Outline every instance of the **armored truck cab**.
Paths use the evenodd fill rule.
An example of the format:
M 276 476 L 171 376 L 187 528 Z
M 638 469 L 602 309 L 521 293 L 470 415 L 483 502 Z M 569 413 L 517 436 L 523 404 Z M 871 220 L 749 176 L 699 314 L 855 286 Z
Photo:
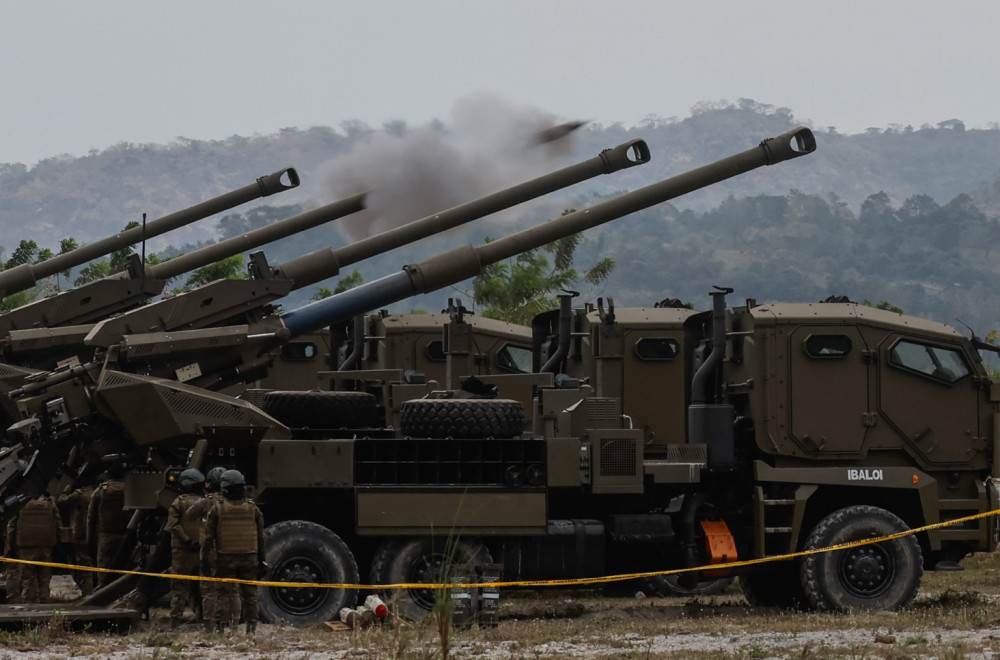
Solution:
M 855 304 L 839 303 L 750 305 L 730 311 L 729 352 L 721 385 L 734 407 L 739 434 L 754 459 L 759 501 L 764 503 L 777 492 L 798 491 L 793 516 L 802 515 L 802 523 L 784 532 L 770 531 L 762 520 L 756 531 L 758 549 L 767 552 L 801 546 L 803 534 L 829 509 L 854 504 L 876 504 L 894 512 L 912 528 L 997 509 L 997 492 L 989 475 L 997 475 L 997 384 L 991 381 L 973 344 L 952 328 L 941 324 Z M 991 517 L 931 531 L 921 539 L 925 566 L 958 560 L 969 552 L 993 549 Z M 807 496 L 801 487 L 813 483 L 815 492 Z
M 261 405 L 267 392 L 277 390 L 321 390 L 350 391 L 370 394 L 378 411 L 377 426 L 399 429 L 399 405 L 406 400 L 425 397 L 435 391 L 460 387 L 462 380 L 471 376 L 490 382 L 512 375 L 531 373 L 531 331 L 526 327 L 489 318 L 463 314 L 461 340 L 452 340 L 448 327 L 455 317 L 451 314 L 391 314 L 382 312 L 359 317 L 354 321 L 321 332 L 307 333 L 281 346 L 265 377 L 255 381 L 250 389 L 235 387 L 224 392 L 234 394 L 242 390 L 241 397 Z M 530 401 L 532 387 L 525 385 L 516 391 L 525 401 Z M 508 377 L 505 391 L 516 387 Z M 296 420 L 291 418 L 287 421 L 294 427 Z

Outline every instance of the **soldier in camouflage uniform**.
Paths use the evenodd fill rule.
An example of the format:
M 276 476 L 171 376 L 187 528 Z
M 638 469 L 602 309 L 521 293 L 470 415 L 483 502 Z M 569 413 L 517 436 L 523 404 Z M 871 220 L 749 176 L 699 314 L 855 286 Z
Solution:
M 125 469 L 122 464 L 114 463 L 107 467 L 107 479 L 93 493 L 87 515 L 87 543 L 90 548 L 96 548 L 96 566 L 100 568 L 112 568 L 116 554 L 126 533 L 130 515 L 124 508 L 125 499 L 123 478 Z M 102 585 L 114 579 L 114 574 L 103 574 L 99 580 Z
M 94 490 L 94 486 L 85 486 L 59 496 L 57 503 L 60 508 L 68 518 L 72 533 L 74 555 L 72 563 L 83 566 L 93 566 L 93 558 L 91 557 L 87 541 L 87 517 L 90 503 Z M 72 571 L 72 578 L 83 596 L 91 595 L 94 589 L 94 574 L 90 571 Z
M 215 615 L 218 598 L 218 583 L 206 581 L 200 583 L 202 595 L 203 613 L 207 627 L 211 629 L 215 628 Z M 223 500 L 220 488 L 220 479 L 226 468 L 218 466 L 212 468 L 207 472 L 205 480 L 205 496 L 207 501 L 205 514 L 207 518 L 207 510 Z M 231 602 L 228 606 L 234 610 L 238 607 L 238 595 L 233 594 Z M 215 555 L 208 557 L 210 563 L 215 564 Z
M 245 496 L 245 478 L 238 470 L 228 470 L 220 476 L 223 500 L 209 509 L 205 527 L 201 554 L 203 574 L 219 577 L 253 580 L 265 572 L 263 532 L 264 527 L 262 514 L 255 504 Z M 255 633 L 258 617 L 257 587 L 253 585 L 220 582 L 217 586 L 219 599 L 215 614 L 216 628 L 221 629 L 237 620 L 239 613 L 230 610 L 231 595 L 238 590 L 247 633 Z M 214 552 L 215 562 L 211 561 Z
M 25 560 L 52 562 L 53 551 L 58 542 L 60 520 L 55 504 L 50 496 L 44 493 L 29 502 L 9 521 L 6 532 L 7 547 L 12 549 L 18 558 Z M 52 572 L 52 567 L 23 564 L 19 566 L 20 580 L 8 585 L 8 601 L 13 602 L 39 603 L 48 601 L 50 593 L 49 589 Z
M 179 479 L 181 494 L 176 497 L 168 509 L 168 517 L 165 529 L 170 535 L 172 556 L 171 572 L 176 575 L 199 575 L 200 541 L 203 524 L 203 519 L 208 502 L 202 495 L 205 479 L 204 475 L 197 469 L 189 468 L 181 473 Z M 192 608 L 197 615 L 201 610 L 200 593 L 197 588 L 199 582 L 174 579 L 172 583 L 171 608 L 170 615 L 172 629 L 178 627 L 182 622 L 185 606 L 190 596 L 192 603 Z

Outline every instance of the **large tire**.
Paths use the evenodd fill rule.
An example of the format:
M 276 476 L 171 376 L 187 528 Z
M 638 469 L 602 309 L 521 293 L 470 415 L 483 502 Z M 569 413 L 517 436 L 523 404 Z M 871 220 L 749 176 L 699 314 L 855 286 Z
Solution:
M 787 561 L 766 565 L 753 572 L 739 575 L 740 587 L 749 604 L 756 607 L 772 607 L 790 610 L 803 609 L 807 607 L 807 600 L 801 585 L 799 566 L 798 561 Z
M 279 391 L 266 392 L 263 401 L 262 410 L 282 423 L 292 428 L 327 429 L 352 428 L 368 428 L 376 425 L 376 403 L 374 395 L 363 392 L 340 392 L 316 390 L 304 391 Z
M 308 521 L 294 520 L 277 523 L 265 528 L 265 544 L 266 560 L 271 568 L 266 580 L 311 583 L 359 584 L 359 572 L 353 554 L 340 537 L 326 527 Z M 336 619 L 342 607 L 355 607 L 359 593 L 354 589 L 260 587 L 259 602 L 262 618 L 267 622 L 300 625 L 324 622 Z
M 473 439 L 495 438 L 506 439 L 522 435 L 525 423 L 523 407 L 519 401 L 500 399 L 417 399 L 403 402 L 400 409 L 400 427 L 404 436 L 415 437 Z
M 446 538 L 405 538 L 386 541 L 376 550 L 371 569 L 371 582 L 376 585 L 383 585 L 403 583 L 435 583 L 451 581 L 468 576 L 473 566 L 493 563 L 489 550 L 482 543 L 475 541 L 450 541 Z M 380 594 L 398 616 L 406 620 L 419 621 L 430 613 L 437 599 L 444 595 L 431 589 L 412 589 L 380 590 Z
M 802 586 L 811 605 L 821 611 L 896 610 L 910 603 L 916 596 L 920 586 L 923 568 L 921 549 L 916 538 L 911 535 L 889 541 L 805 556 L 802 565 Z M 894 534 L 908 530 L 907 525 L 894 514 L 878 507 L 859 505 L 838 510 L 825 518 L 814 528 L 806 543 L 806 549 L 822 548 L 844 543 Z
M 730 585 L 733 579 L 729 577 L 699 579 L 697 583 L 690 587 L 685 586 L 680 583 L 681 575 L 666 575 L 664 576 L 656 576 L 643 579 L 643 590 L 659 597 L 682 597 L 716 595 L 723 593 Z

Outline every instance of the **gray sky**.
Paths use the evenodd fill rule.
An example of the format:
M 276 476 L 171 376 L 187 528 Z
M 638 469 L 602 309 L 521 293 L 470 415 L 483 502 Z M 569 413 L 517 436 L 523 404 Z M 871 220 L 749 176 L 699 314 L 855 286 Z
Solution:
M 205 139 L 274 133 L 286 127 L 334 126 L 355 118 L 375 127 L 398 118 L 414 127 L 435 118 L 448 122 L 455 101 L 488 91 L 515 107 L 538 108 L 559 120 L 584 119 L 633 125 L 648 115 L 684 118 L 698 102 L 747 98 L 791 110 L 800 121 L 849 133 L 895 124 L 919 126 L 957 117 L 970 128 L 986 128 L 999 121 L 1000 1 L 855 0 L 819 1 L 729 0 L 691 2 L 626 0 L 326 0 L 172 0 L 165 2 L 98 0 L 0 0 L 0 80 L 2 84 L 0 162 L 33 163 L 63 153 L 77 156 L 124 141 L 167 143 L 178 137 Z

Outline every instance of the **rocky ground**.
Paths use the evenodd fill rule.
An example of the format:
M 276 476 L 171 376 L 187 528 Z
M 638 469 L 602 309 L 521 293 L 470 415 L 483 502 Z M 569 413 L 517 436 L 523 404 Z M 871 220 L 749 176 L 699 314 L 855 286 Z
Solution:
M 513 592 L 502 595 L 500 622 L 495 626 L 448 631 L 448 658 L 492 660 L 528 658 L 894 658 L 1000 658 L 1000 615 L 996 606 L 1000 598 L 1000 581 L 990 564 L 969 574 L 929 575 L 917 603 L 900 612 L 871 615 L 828 615 L 749 608 L 736 588 L 716 597 L 695 599 L 606 596 L 597 592 Z M 128 634 L 72 633 L 61 620 L 29 630 L 0 632 L 0 659 L 37 660 L 59 657 L 131 659 L 199 659 L 274 658 L 285 660 L 335 660 L 359 658 L 442 658 L 442 637 L 432 618 L 419 625 L 401 623 L 360 631 L 336 630 L 326 625 L 292 628 L 262 624 L 253 637 L 238 629 L 221 634 L 206 632 L 194 622 L 170 631 L 166 608 L 156 608 L 150 620 L 141 622 Z M 73 590 L 62 578 L 56 578 L 58 589 Z

